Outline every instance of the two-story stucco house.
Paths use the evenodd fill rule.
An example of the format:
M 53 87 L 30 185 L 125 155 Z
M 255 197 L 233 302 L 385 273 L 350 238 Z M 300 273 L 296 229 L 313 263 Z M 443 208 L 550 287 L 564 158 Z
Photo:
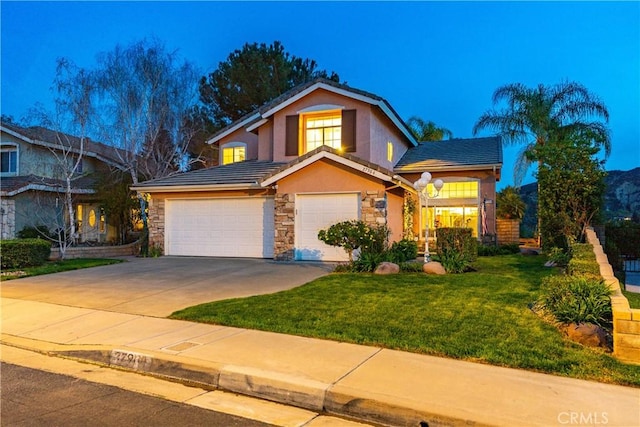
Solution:
M 404 122 L 387 101 L 376 95 L 326 80 L 315 80 L 291 90 L 212 136 L 207 142 L 219 146 L 220 166 L 180 174 L 139 184 L 134 189 L 150 196 L 150 241 L 169 255 L 273 258 L 277 260 L 345 260 L 343 249 L 327 246 L 317 238 L 318 231 L 342 220 L 360 219 L 372 224 L 387 224 L 393 242 L 403 237 L 403 205 L 406 197 L 418 199 L 413 184 L 425 170 L 446 183 L 437 198 L 430 199 L 428 216 L 424 208 L 416 210 L 413 232 L 423 236 L 427 217 L 430 230 L 439 226 L 469 226 L 476 235 L 495 234 L 495 213 L 492 204 L 487 204 L 485 229 L 480 216 L 482 201 L 495 198 L 495 187 L 502 168 L 502 148 L 499 138 L 482 138 L 422 143 L 416 141 Z
M 79 138 L 40 127 L 23 127 L 3 122 L 0 126 L 1 133 L 0 146 L 1 161 L 0 184 L 1 239 L 15 238 L 16 234 L 26 227 L 45 226 L 52 232 L 61 227 L 64 210 L 65 182 L 61 173 L 61 161 L 71 162 L 75 160 L 80 152 L 80 142 Z M 72 189 L 79 241 L 107 241 L 113 238 L 116 231 L 111 227 L 94 194 L 92 175 L 96 172 L 106 172 L 113 168 L 120 167 L 113 148 L 85 139 L 79 168 L 72 182 Z

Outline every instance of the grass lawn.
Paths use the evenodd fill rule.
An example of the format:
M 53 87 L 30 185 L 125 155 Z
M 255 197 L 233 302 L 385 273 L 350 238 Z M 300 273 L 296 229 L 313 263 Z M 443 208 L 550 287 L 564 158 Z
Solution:
M 524 369 L 604 382 L 640 386 L 640 366 L 622 364 L 603 351 L 586 348 L 564 340 L 556 328 L 540 319 L 528 307 L 537 298 L 540 280 L 544 275 L 553 274 L 553 270 L 543 266 L 544 257 L 526 257 L 518 254 L 498 257 L 481 257 L 476 264 L 477 272 L 458 275 L 429 276 L 419 273 L 384 276 L 368 274 L 331 274 L 294 289 L 274 294 L 214 302 L 188 308 L 173 314 L 172 318 L 262 330 L 376 346 Z
M 622 292 L 629 302 L 631 308 L 638 309 L 640 309 L 640 293 L 630 292 L 623 290 Z
M 123 262 L 122 260 L 116 259 L 104 259 L 82 258 L 80 259 L 75 259 L 59 261 L 50 261 L 41 266 L 33 267 L 29 267 L 13 270 L 3 270 L 0 280 L 5 281 L 14 279 L 60 272 L 107 265 Z M 18 273 L 14 275 L 10 273 Z

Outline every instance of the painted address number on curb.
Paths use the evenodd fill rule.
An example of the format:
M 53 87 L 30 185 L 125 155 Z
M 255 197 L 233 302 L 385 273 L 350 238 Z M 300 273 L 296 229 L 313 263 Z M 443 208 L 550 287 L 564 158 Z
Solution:
M 110 358 L 110 364 L 128 368 L 136 370 L 145 370 L 149 368 L 151 364 L 153 359 L 149 356 L 139 353 L 122 350 L 112 350 Z

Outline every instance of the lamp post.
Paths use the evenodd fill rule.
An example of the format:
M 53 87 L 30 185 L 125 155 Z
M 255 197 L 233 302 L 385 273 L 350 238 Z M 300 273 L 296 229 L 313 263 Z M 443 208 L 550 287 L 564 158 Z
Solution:
M 431 181 L 432 175 L 428 172 L 424 172 L 418 180 L 413 184 L 414 188 L 418 193 L 421 203 L 424 203 L 426 210 L 425 242 L 424 264 L 425 264 L 431 261 L 430 257 L 428 235 L 429 237 L 428 204 L 429 197 L 433 198 L 437 197 L 444 184 L 444 182 L 440 179 L 434 180 L 433 185 L 436 192 L 431 196 L 428 191 L 428 185 Z

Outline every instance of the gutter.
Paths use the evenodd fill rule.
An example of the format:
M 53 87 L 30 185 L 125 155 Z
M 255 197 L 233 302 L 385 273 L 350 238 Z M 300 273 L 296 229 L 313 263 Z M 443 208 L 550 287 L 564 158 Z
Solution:
M 226 184 L 187 185 L 163 186 L 131 186 L 130 189 L 134 191 L 147 193 L 158 192 L 168 193 L 181 192 L 194 192 L 209 191 L 234 190 L 265 189 L 255 181 L 250 183 Z

